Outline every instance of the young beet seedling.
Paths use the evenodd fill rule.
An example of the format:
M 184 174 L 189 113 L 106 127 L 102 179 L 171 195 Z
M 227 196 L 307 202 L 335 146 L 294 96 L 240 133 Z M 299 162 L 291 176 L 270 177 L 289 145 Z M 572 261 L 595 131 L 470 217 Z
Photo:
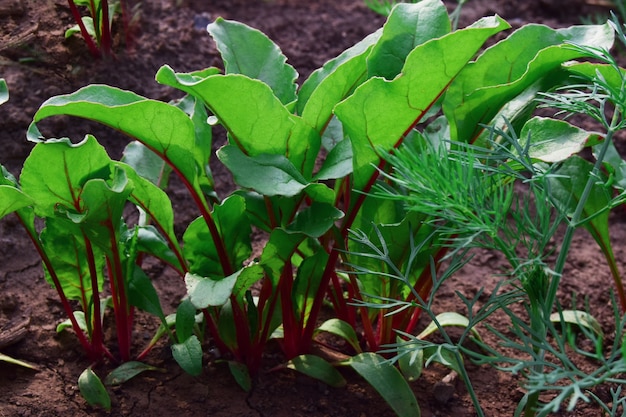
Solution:
M 126 39 L 126 45 L 129 46 L 132 40 L 131 27 L 138 14 L 137 10 L 130 11 L 126 0 L 114 0 L 110 2 L 107 0 L 68 0 L 69 7 L 76 24 L 65 32 L 65 37 L 68 38 L 79 32 L 84 40 L 90 52 L 95 58 L 99 58 L 112 55 L 113 39 L 112 27 L 115 15 L 119 14 L 122 19 L 124 32 Z M 81 16 L 79 6 L 86 7 L 89 12 L 89 16 Z

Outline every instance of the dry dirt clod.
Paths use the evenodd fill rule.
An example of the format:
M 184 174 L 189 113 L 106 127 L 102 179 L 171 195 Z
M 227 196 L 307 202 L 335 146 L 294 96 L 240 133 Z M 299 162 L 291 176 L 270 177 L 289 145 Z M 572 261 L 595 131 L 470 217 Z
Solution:
M 452 371 L 447 375 L 440 381 L 436 383 L 433 389 L 433 395 L 436 401 L 441 404 L 445 404 L 451 399 L 454 394 L 456 390 L 456 383 L 458 376 L 458 372 Z
M 0 330 L 0 349 L 11 345 L 16 343 L 21 340 L 25 337 L 28 331 L 28 327 L 30 323 L 30 316 L 20 322 L 19 323 L 11 324 L 5 329 Z

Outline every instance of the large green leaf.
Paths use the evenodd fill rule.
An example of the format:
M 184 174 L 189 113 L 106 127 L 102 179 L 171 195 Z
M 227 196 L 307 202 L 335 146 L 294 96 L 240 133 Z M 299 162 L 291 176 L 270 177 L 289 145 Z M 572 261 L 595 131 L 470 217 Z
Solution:
M 148 99 L 131 92 L 104 85 L 90 85 L 68 95 L 57 96 L 45 101 L 36 113 L 28 134 L 30 140 L 39 141 L 42 137 L 35 124 L 44 118 L 56 115 L 72 115 L 97 121 L 121 131 L 145 144 L 178 171 L 191 186 L 198 190 L 198 177 L 200 169 L 190 161 L 198 160 L 195 147 L 196 141 L 194 124 L 183 111 L 172 105 L 158 101 Z
M 387 150 L 395 146 L 443 93 L 450 83 L 490 36 L 508 27 L 507 23 L 497 17 L 483 19 L 468 28 L 454 32 L 438 39 L 431 40 L 415 48 L 407 58 L 401 74 L 392 81 L 376 77 L 372 78 L 360 86 L 351 96 L 336 107 L 335 113 L 342 122 L 353 144 L 354 162 L 354 188 L 358 190 L 363 189 L 375 171 L 374 165 L 378 163 L 379 159 L 375 149 L 379 147 Z M 428 62 L 427 71 L 424 70 L 424 62 Z
M 278 154 L 264 154 L 253 157 L 247 156 L 238 148 L 232 145 L 228 145 L 221 148 L 217 153 L 219 159 L 233 174 L 235 181 L 239 186 L 251 189 L 265 196 L 271 196 L 280 195 L 290 197 L 295 196 L 304 190 L 308 182 L 292 163 L 285 156 Z
M 360 42 L 345 51 L 337 57 L 325 63 L 323 67 L 313 72 L 303 84 L 299 91 L 297 106 L 297 111 L 307 123 L 319 132 L 325 129 L 332 114 L 332 110 L 335 105 L 346 97 L 360 84 L 367 79 L 366 58 L 373 45 L 379 38 L 382 30 L 370 35 Z
M 236 281 L 241 270 L 229 276 L 219 279 L 213 279 L 196 275 L 188 272 L 185 277 L 187 292 L 193 305 L 198 309 L 203 309 L 212 306 L 220 306 L 226 303 L 232 292 Z
M 90 269 L 88 263 L 88 255 L 82 233 L 77 225 L 65 219 L 52 217 L 46 220 L 46 226 L 41 233 L 41 243 L 59 280 L 65 296 L 70 299 L 90 301 L 93 292 Z M 97 275 L 98 289 L 101 292 L 104 282 L 104 260 L 103 253 L 97 247 L 93 247 Z M 44 276 L 50 284 L 54 284 L 46 267 Z M 88 308 L 84 304 L 82 308 Z
M 200 80 L 190 79 L 183 74 L 177 74 L 168 66 L 162 66 L 156 74 L 157 82 L 174 87 L 200 98 L 217 118 L 228 130 L 233 140 L 242 151 L 251 156 L 262 154 L 270 154 L 287 155 L 287 143 L 292 129 L 295 123 L 294 117 L 280 101 L 274 95 L 269 86 L 260 81 L 239 74 L 221 75 L 212 75 Z
M 219 205 L 214 206 L 213 215 L 214 220 L 232 266 L 234 270 L 240 269 L 241 265 L 251 254 L 251 245 L 250 240 L 251 228 L 245 213 L 245 201 L 240 195 L 232 195 L 226 199 Z M 215 246 L 207 243 L 212 241 L 211 234 L 204 218 L 198 218 L 189 225 L 183 236 L 183 252 L 189 264 L 190 271 L 199 275 L 207 277 L 223 277 L 226 272 L 222 267 L 220 256 Z
M 37 143 L 24 163 L 20 179 L 22 190 L 35 201 L 35 212 L 42 217 L 53 217 L 60 208 L 76 213 L 80 211 L 81 201 L 80 196 L 87 181 L 91 179 L 109 179 L 111 175 L 111 160 L 102 146 L 98 144 L 94 136 L 87 136 L 83 141 L 75 145 L 66 139 Z
M 582 26 L 555 30 L 543 25 L 525 25 L 507 38 L 486 50 L 476 61 L 466 66 L 449 88 L 444 101 L 443 107 L 450 123 L 450 135 L 453 140 L 468 141 L 474 139 L 483 128 L 480 124 L 489 124 L 503 106 L 541 78 L 548 77 L 566 61 L 579 57 L 583 55 L 567 45 L 565 41 L 597 47 L 610 47 L 613 42 L 613 30 L 606 24 L 601 26 Z M 543 88 L 551 88 L 550 81 Z
M 350 366 L 373 386 L 391 407 L 399 417 L 418 417 L 421 415 L 419 406 L 415 397 L 407 382 L 397 368 L 395 368 L 391 362 L 374 353 L 365 352 L 355 356 L 343 363 Z
M 283 104 L 288 104 L 296 99 L 296 80 L 298 75 L 295 69 L 290 65 L 286 64 L 286 58 L 282 53 L 277 45 L 270 40 L 265 34 L 242 23 L 218 18 L 207 26 L 207 30 L 216 42 L 218 50 L 221 54 L 227 74 L 241 74 L 262 81 L 270 87 Z
M 446 6 L 439 0 L 423 0 L 412 4 L 408 3 L 400 3 L 394 7 L 383 28 L 383 34 L 372 50 L 367 59 L 368 68 L 370 76 L 382 76 L 390 81 L 401 72 L 407 56 L 415 47 L 435 38 L 443 36 L 451 31 L 451 25 Z

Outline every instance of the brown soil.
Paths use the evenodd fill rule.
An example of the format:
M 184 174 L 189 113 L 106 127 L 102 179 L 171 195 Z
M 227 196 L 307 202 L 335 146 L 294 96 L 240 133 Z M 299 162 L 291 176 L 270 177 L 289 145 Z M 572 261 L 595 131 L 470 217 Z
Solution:
M 107 83 L 154 99 L 167 100 L 177 97 L 176 92 L 153 82 L 158 67 L 167 63 L 177 71 L 189 71 L 219 64 L 218 56 L 204 25 L 217 16 L 242 21 L 263 31 L 281 47 L 303 78 L 326 61 L 378 28 L 384 21 L 357 0 L 266 0 L 217 0 L 206 2 L 199 0 L 144 0 L 133 48 L 120 51 L 113 60 L 94 62 L 79 38 L 64 41 L 63 32 L 72 22 L 66 2 L 0 0 L 0 78 L 5 78 L 10 88 L 11 100 L 1 107 L 0 162 L 16 176 L 32 145 L 25 140 L 25 132 L 37 107 L 48 97 L 73 91 L 89 83 Z M 17 343 L 3 349 L 3 353 L 37 364 L 38 373 L 0 362 L 0 416 L 168 416 L 172 415 L 219 416 L 390 416 L 394 414 L 374 390 L 355 375 L 346 373 L 349 382 L 346 388 L 334 389 L 289 371 L 263 372 L 251 393 L 244 393 L 234 382 L 225 366 L 207 355 L 205 372 L 195 379 L 178 369 L 165 342 L 159 345 L 146 360 L 151 364 L 166 369 L 163 373 L 145 373 L 119 388 L 112 389 L 113 411 L 109 414 L 88 407 L 77 390 L 77 377 L 89 364 L 71 333 L 56 334 L 55 327 L 65 317 L 54 291 L 44 282 L 39 259 L 12 216 L 0 221 L 0 328 L 8 329 L 25 318 L 31 318 L 27 336 Z M 607 335 L 612 332 L 611 306 L 607 289 L 612 285 L 609 271 L 594 241 L 584 232 L 577 234 L 562 288 L 564 305 L 573 291 L 589 298 L 592 313 L 600 319 Z M 529 0 L 521 3 L 502 0 L 471 0 L 464 10 L 462 26 L 486 15 L 498 13 L 516 27 L 531 21 L 557 27 L 580 23 L 580 16 L 591 11 L 580 4 L 563 6 L 559 0 Z M 455 290 L 471 297 L 480 288 L 493 289 L 504 262 L 496 255 L 479 251 L 471 263 L 446 284 L 437 296 L 436 311 L 462 311 Z M 486 416 L 511 416 L 523 393 L 516 379 L 491 368 L 470 364 L 466 365 Z M 444 403 L 435 401 L 433 387 L 448 371 L 433 364 L 413 386 L 424 416 L 472 416 L 476 414 L 460 381 L 452 398 Z M 111 131 L 76 119 L 55 119 L 46 129 L 80 140 L 86 132 L 94 133 L 115 158 L 128 140 Z M 156 263 L 149 269 L 170 313 L 185 290 L 179 279 Z M 614 248 L 622 271 L 626 270 L 626 220 L 622 211 L 612 217 Z M 171 187 L 180 226 L 187 224 L 194 213 L 186 212 L 181 190 Z M 149 339 L 156 323 L 150 318 L 141 318 L 137 333 Z M 573 415 L 582 416 L 601 415 L 596 405 L 580 407 Z M 279 351 L 268 350 L 267 369 L 281 361 Z M 97 369 L 102 375 L 109 369 L 105 364 Z M 226 173 L 216 175 L 228 182 Z

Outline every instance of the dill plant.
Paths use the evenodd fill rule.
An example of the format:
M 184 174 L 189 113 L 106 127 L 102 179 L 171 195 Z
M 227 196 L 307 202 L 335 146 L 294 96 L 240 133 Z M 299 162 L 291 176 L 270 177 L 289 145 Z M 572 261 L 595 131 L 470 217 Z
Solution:
M 448 259 L 456 270 L 471 249 L 482 248 L 500 252 L 510 265 L 509 280 L 504 280 L 482 306 L 477 305 L 478 298 L 468 299 L 458 294 L 468 311 L 467 329 L 457 344 L 451 344 L 442 326 L 437 325 L 445 340 L 444 346 L 460 364 L 461 351 L 478 363 L 489 363 L 499 369 L 521 375 L 526 392 L 515 415 L 544 416 L 561 409 L 566 402 L 569 412 L 581 401 L 588 402 L 594 400 L 613 415 L 623 408 L 624 400 L 620 391 L 613 390 L 611 405 L 606 404 L 589 390 L 603 383 L 623 384 L 626 364 L 622 356 L 625 324 L 623 288 L 619 274 L 613 273 L 622 310 L 614 304 L 615 338 L 605 345 L 602 331 L 588 310 L 563 310 L 556 297 L 575 231 L 582 227 L 587 228 L 602 247 L 608 239 L 608 229 L 598 232 L 598 219 L 625 202 L 626 164 L 619 156 L 613 142 L 616 132 L 625 127 L 626 97 L 626 74 L 608 50 L 571 44 L 572 48 L 590 58 L 588 62 L 565 64 L 565 68 L 573 74 L 571 85 L 540 97 L 541 106 L 556 109 L 558 115 L 584 114 L 592 118 L 606 131 L 600 138 L 589 135 L 586 145 L 592 147 L 596 162 L 590 163 L 575 155 L 554 159 L 542 157 L 540 149 L 547 142 L 533 137 L 532 129 L 519 136 L 511 123 L 505 121 L 504 128 L 488 127 L 489 139 L 481 146 L 434 138 L 425 133 L 416 135 L 393 154 L 384 158 L 394 169 L 385 176 L 388 185 L 379 185 L 374 192 L 377 196 L 404 202 L 408 208 L 425 216 L 425 222 L 435 226 L 438 238 L 450 247 Z M 473 351 L 461 346 L 471 329 L 497 310 L 504 312 L 511 319 L 510 333 L 486 326 L 500 341 L 500 346 L 518 351 L 519 355 L 508 357 L 500 350 L 478 341 L 481 351 Z M 401 334 L 410 341 L 392 346 L 399 358 L 427 348 L 429 344 L 411 335 Z M 567 328 L 574 323 L 592 343 L 593 349 L 587 350 L 578 346 Z M 591 360 L 598 366 L 591 372 L 581 369 L 574 360 L 575 356 Z M 460 371 L 479 414 L 483 415 L 466 373 Z M 614 17 L 611 24 L 621 42 L 626 44 L 623 28 Z M 432 318 L 431 301 L 419 300 L 420 305 Z M 527 317 L 509 306 L 521 300 Z M 614 260 L 609 243 L 603 250 L 610 265 Z M 436 289 L 449 274 L 438 278 Z M 551 242 L 560 239 L 560 246 L 555 248 Z M 402 281 L 402 273 L 395 277 Z

